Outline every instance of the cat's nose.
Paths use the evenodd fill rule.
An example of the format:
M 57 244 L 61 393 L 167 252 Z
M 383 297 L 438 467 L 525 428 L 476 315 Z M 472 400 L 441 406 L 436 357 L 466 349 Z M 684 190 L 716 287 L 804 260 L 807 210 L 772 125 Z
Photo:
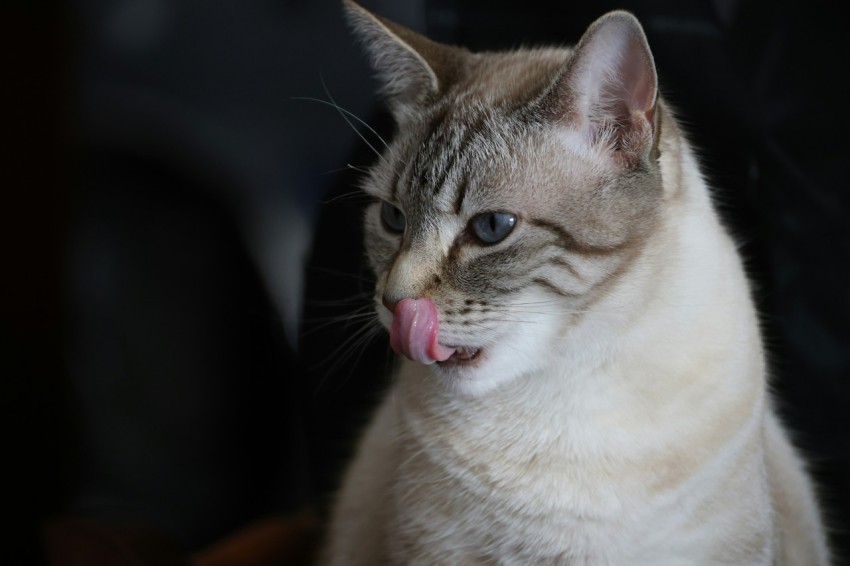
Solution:
M 386 308 L 392 313 L 394 314 L 397 303 L 390 300 L 387 296 L 388 295 L 384 295 L 382 298 L 382 302 L 385 307 Z

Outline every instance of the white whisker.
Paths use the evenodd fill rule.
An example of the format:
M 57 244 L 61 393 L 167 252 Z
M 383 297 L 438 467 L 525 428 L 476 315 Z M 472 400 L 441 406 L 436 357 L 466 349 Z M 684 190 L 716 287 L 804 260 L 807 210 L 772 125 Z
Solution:
M 352 118 L 365 127 L 381 141 L 385 147 L 389 149 L 389 145 L 387 143 L 377 131 L 366 122 L 355 114 L 337 105 L 329 93 L 326 85 L 322 79 L 322 83 L 325 91 L 331 100 L 330 102 L 322 99 L 311 97 L 289 97 L 293 100 L 303 100 L 315 102 L 327 105 L 332 107 Z

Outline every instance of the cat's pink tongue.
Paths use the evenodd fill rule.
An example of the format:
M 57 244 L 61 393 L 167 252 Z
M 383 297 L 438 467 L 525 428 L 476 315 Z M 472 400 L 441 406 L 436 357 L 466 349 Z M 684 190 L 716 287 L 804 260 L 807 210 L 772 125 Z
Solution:
M 412 360 L 425 364 L 431 364 L 437 361 L 444 361 L 452 355 L 455 350 L 439 344 L 438 339 L 439 329 L 438 314 L 434 303 L 429 299 L 404 299 L 396 304 L 390 338 L 392 348 L 398 353 L 402 354 Z

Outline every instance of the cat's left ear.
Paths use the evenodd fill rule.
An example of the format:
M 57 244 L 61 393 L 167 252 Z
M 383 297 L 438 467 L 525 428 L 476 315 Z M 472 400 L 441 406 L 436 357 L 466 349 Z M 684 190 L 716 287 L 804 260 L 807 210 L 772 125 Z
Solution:
M 402 122 L 415 113 L 422 104 L 446 91 L 460 73 L 466 51 L 462 49 L 435 42 L 400 25 L 372 13 L 350 0 L 343 0 L 346 15 L 353 29 L 365 45 L 382 86 L 382 90 L 396 119 Z
M 578 131 L 580 138 L 589 145 L 606 144 L 614 154 L 615 158 L 626 166 L 634 166 L 648 158 L 653 147 L 656 131 L 658 82 L 654 61 L 641 25 L 632 14 L 622 11 L 615 11 L 602 16 L 589 27 L 577 46 L 553 93 L 556 99 L 554 107 L 558 119 L 566 121 L 569 128 Z

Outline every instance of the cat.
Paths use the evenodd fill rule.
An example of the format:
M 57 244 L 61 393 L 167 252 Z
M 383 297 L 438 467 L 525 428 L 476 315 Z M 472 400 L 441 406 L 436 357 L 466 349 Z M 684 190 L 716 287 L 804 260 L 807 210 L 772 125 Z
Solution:
M 640 22 L 627 11 L 608 12 L 592 24 L 575 47 L 477 53 L 437 43 L 344 0 L 346 14 L 370 55 L 398 130 L 362 184 L 375 201 L 365 210 L 365 253 L 377 280 L 374 297 L 377 314 L 401 360 L 391 386 L 363 436 L 332 508 L 321 563 L 335 565 L 416 564 L 585 564 L 600 565 L 755 564 L 822 565 L 831 562 L 813 484 L 777 416 L 769 394 L 759 324 L 737 248 L 718 217 L 695 156 L 659 91 L 655 64 Z

